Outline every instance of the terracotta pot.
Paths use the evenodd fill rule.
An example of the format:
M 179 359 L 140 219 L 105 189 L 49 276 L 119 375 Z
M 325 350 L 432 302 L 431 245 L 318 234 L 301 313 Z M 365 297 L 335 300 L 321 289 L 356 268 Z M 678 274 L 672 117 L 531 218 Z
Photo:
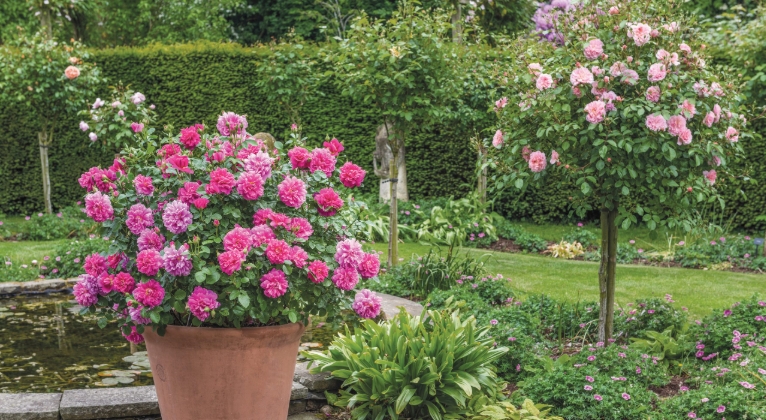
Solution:
M 217 419 L 226 420 L 283 420 L 287 418 L 298 349 L 305 326 L 298 323 L 277 326 L 234 329 L 230 328 L 204 328 L 168 326 L 165 335 L 160 337 L 150 328 L 146 328 L 144 335 L 163 420 Z

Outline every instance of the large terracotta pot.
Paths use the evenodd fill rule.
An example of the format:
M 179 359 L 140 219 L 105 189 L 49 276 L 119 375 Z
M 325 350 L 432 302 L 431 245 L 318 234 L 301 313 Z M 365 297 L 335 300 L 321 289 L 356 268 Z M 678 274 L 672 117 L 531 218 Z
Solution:
M 145 329 L 144 335 L 163 420 L 188 420 L 193 419 L 216 420 L 285 420 L 287 416 L 298 349 L 305 326 L 299 323 L 277 326 L 234 329 L 230 328 L 204 328 L 168 326 L 165 335 L 160 337 L 150 328 Z

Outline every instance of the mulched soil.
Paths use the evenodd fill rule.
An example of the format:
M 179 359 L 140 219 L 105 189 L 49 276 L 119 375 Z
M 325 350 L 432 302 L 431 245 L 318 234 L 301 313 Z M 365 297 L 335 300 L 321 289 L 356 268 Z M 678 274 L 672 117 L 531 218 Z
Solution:
M 689 385 L 685 384 L 685 380 L 689 378 L 687 377 L 673 376 L 668 384 L 663 386 L 649 386 L 648 390 L 650 390 L 656 394 L 662 399 L 669 398 L 675 396 L 681 392 L 680 387 L 684 385 L 691 388 Z

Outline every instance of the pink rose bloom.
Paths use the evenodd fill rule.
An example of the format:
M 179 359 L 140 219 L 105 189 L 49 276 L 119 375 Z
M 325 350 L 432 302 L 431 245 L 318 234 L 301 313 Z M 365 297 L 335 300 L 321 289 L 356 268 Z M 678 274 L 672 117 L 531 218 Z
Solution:
M 357 272 L 354 268 L 350 267 L 337 267 L 334 271 L 332 278 L 333 283 L 342 290 L 351 290 L 355 287 L 359 280 L 359 277 Z
M 738 142 L 738 140 L 739 132 L 733 127 L 729 126 L 727 129 L 726 134 L 725 132 L 726 139 L 732 143 Z
M 610 73 L 613 77 L 617 77 L 622 75 L 622 74 L 627 68 L 627 66 L 623 63 L 618 61 L 613 64 L 610 68 Z
M 682 130 L 686 128 L 686 119 L 681 115 L 673 115 L 668 120 L 668 132 L 674 136 L 678 136 Z
M 86 307 L 96 304 L 98 300 L 99 290 L 98 279 L 95 277 L 88 274 L 83 274 L 78 277 L 78 281 L 73 288 L 73 294 L 79 305 Z
M 91 132 L 88 136 L 91 141 L 93 142 L 97 141 L 98 137 L 95 133 Z
M 692 117 L 697 114 L 697 113 L 695 105 L 687 100 L 683 100 L 685 101 L 678 107 L 682 109 L 682 114 L 688 119 L 694 118 Z
M 703 175 L 711 186 L 715 184 L 717 177 L 717 172 L 713 169 L 709 170 L 711 171 L 703 171 Z
M 242 252 L 235 250 L 230 251 L 226 251 L 218 255 L 218 260 L 221 271 L 229 275 L 241 269 L 241 265 L 245 258 L 245 256 Z
M 539 75 L 539 74 L 542 70 L 542 66 L 538 63 L 530 63 L 527 67 L 530 72 L 535 75 Z
M 611 6 L 608 12 L 611 15 L 615 15 L 619 14 L 619 9 L 615 6 Z
M 497 130 L 493 137 L 492 141 L 492 145 L 497 148 L 500 148 L 503 144 L 504 142 L 503 137 L 503 133 L 501 130 Z
M 143 307 L 140 306 L 136 307 L 128 307 L 128 313 L 131 319 L 134 323 L 138 324 L 147 325 L 152 323 L 151 319 L 145 317 L 141 314 Z
M 193 205 L 198 209 L 202 210 L 205 209 L 209 202 L 209 200 L 205 198 L 199 197 L 201 198 L 198 198 L 193 201 Z
M 362 318 L 373 319 L 377 317 L 380 314 L 382 299 L 373 292 L 367 289 L 363 289 L 356 294 L 352 307 L 357 314 Z
M 526 144 L 525 146 L 523 146 L 521 151 L 522 155 L 522 158 L 527 162 L 529 162 L 532 151 Z
M 211 312 L 220 307 L 220 303 L 217 300 L 218 295 L 214 291 L 203 288 L 197 285 L 188 299 L 187 306 L 192 314 L 200 320 L 204 322 L 210 315 Z
M 88 131 L 89 129 L 89 125 L 83 121 L 82 120 L 79 124 L 79 128 L 83 131 Z
M 131 232 L 136 235 L 139 235 L 143 230 L 154 226 L 153 214 L 151 210 L 147 208 L 142 204 L 138 203 L 133 205 L 127 212 L 126 224 Z
M 85 201 L 86 214 L 96 222 L 101 223 L 107 220 L 112 220 L 114 215 L 114 211 L 109 197 L 98 191 L 87 195 L 86 194 Z
M 715 104 L 713 108 L 713 112 L 715 115 L 715 121 L 716 123 L 719 122 L 721 116 L 722 110 L 719 104 Z
M 596 100 L 589 103 L 585 106 L 584 110 L 586 113 L 586 120 L 593 124 L 602 122 L 604 119 L 606 111 L 606 103 L 600 100 Z
M 253 225 L 260 225 L 267 224 L 271 215 L 274 214 L 272 210 L 268 208 L 258 209 L 254 214 L 253 219 Z
M 338 210 L 343 206 L 343 201 L 335 191 L 331 188 L 324 188 L 314 195 L 314 199 L 316 200 L 318 207 L 318 213 L 322 216 L 326 217 L 335 215 Z
M 131 128 L 135 134 L 143 131 L 144 125 L 145 124 L 134 122 L 132 122 L 131 124 Z
M 677 145 L 687 145 L 691 143 L 692 139 L 692 133 L 690 129 L 686 128 L 684 128 L 679 132 Z
M 144 306 L 148 308 L 152 308 L 161 304 L 165 295 L 165 290 L 156 280 L 152 279 L 148 281 L 137 285 L 133 292 L 133 297 Z
M 191 150 L 195 148 L 199 144 L 201 140 L 199 131 L 205 128 L 202 124 L 196 124 L 186 128 L 182 129 L 181 128 L 179 141 L 188 149 Z
M 584 53 L 585 57 L 589 60 L 594 60 L 603 54 L 603 42 L 599 39 L 593 39 L 588 42 L 588 45 L 584 49 Z
M 105 103 L 106 102 L 99 98 L 97 98 L 92 105 L 92 109 L 97 109 L 104 105 Z
M 339 178 L 342 184 L 348 188 L 352 188 L 360 186 L 364 180 L 366 173 L 362 168 L 350 162 L 346 162 L 340 169 L 340 173 Z
M 248 126 L 248 123 L 245 117 L 236 114 L 232 112 L 224 112 L 218 119 L 216 127 L 222 136 L 240 135 L 245 134 L 245 130 Z
M 272 166 L 276 159 L 270 157 L 268 153 L 262 151 L 255 154 L 248 155 L 243 161 L 245 171 L 257 173 L 259 175 L 265 180 L 271 177 Z
M 137 332 L 136 326 L 131 326 L 131 331 L 127 336 L 123 333 L 122 333 L 125 339 L 131 343 L 135 344 L 139 344 L 145 341 L 142 335 Z
M 171 246 L 164 248 L 163 264 L 163 268 L 170 274 L 177 277 L 189 275 L 193 266 L 189 251 L 189 247 L 188 244 L 183 244 L 177 249 L 171 244 Z
M 189 205 L 179 200 L 175 200 L 164 206 L 162 219 L 165 227 L 171 232 L 175 234 L 179 234 L 185 232 L 194 219 L 189 209 Z
M 667 72 L 664 64 L 660 63 L 656 63 L 651 65 L 648 71 L 648 80 L 651 82 L 657 82 L 665 79 Z
M 270 226 L 274 228 L 280 228 L 289 229 L 291 222 L 291 218 L 284 214 L 272 212 L 269 216 Z
M 333 138 L 330 142 L 325 142 L 323 143 L 323 147 L 329 151 L 333 156 L 337 157 L 344 149 L 344 148 L 341 142 L 339 142 L 337 138 Z
M 125 294 L 131 293 L 135 287 L 135 281 L 129 273 L 121 272 L 114 276 L 113 284 L 113 288 L 119 292 Z
M 546 157 L 544 153 L 540 151 L 536 151 L 531 153 L 529 162 L 528 163 L 529 167 L 532 172 L 542 172 L 546 168 L 547 164 Z
M 280 199 L 286 206 L 294 208 L 299 208 L 306 202 L 306 186 L 303 181 L 289 174 L 278 186 L 278 194 Z
M 165 242 L 165 238 L 159 234 L 154 230 L 150 229 L 146 229 L 141 232 L 137 241 L 139 251 L 143 251 L 149 249 L 158 251 L 163 248 Z
M 261 281 L 260 285 L 263 290 L 266 297 L 273 298 L 277 298 L 285 294 L 288 287 L 288 283 L 285 274 L 281 270 L 273 269 L 261 277 Z
M 226 195 L 230 194 L 236 182 L 234 177 L 226 168 L 217 168 L 210 173 L 210 182 L 205 187 L 206 193 L 210 195 L 215 194 L 222 194 Z
M 178 195 L 178 199 L 183 202 L 189 204 L 193 203 L 196 200 L 202 196 L 198 192 L 198 190 L 201 185 L 196 182 L 185 182 L 183 187 L 179 188 Z
M 713 156 L 712 159 L 712 164 L 714 164 L 716 166 L 720 166 L 722 162 L 720 157 L 716 156 Z M 746 239 L 747 241 L 747 238 Z
M 665 131 L 668 127 L 667 122 L 663 116 L 658 114 L 652 114 L 646 117 L 646 126 L 651 130 L 656 132 L 659 131 Z
M 80 71 L 77 67 L 73 66 L 68 66 L 65 70 L 65 75 L 67 79 L 72 80 L 76 78 L 80 75 Z
M 581 84 L 585 84 L 589 85 L 594 82 L 594 77 L 592 73 L 588 69 L 584 67 L 578 67 L 571 73 L 570 77 L 570 81 L 573 86 L 577 86 Z
M 715 114 L 711 111 L 706 114 L 703 120 L 703 124 L 707 126 L 708 127 L 712 127 L 712 126 L 715 122 L 716 118 Z
M 378 274 L 380 267 L 380 262 L 377 254 L 371 253 L 365 253 L 357 267 L 360 275 L 364 278 L 370 278 L 374 277 Z
M 634 85 L 639 79 L 638 73 L 635 71 L 631 69 L 627 69 L 622 72 L 622 83 L 625 83 L 630 85 Z
M 85 257 L 85 261 L 83 267 L 86 273 L 94 277 L 97 277 L 107 271 L 107 259 L 99 254 L 94 253 Z
M 163 259 L 158 251 L 153 249 L 146 249 L 138 253 L 136 257 L 136 267 L 139 272 L 148 276 L 153 276 L 157 274 L 163 263 Z
M 631 25 L 629 31 L 628 36 L 634 40 L 636 46 L 642 46 L 650 40 L 651 36 L 651 27 L 643 23 L 639 23 L 641 24 Z
M 289 259 L 297 268 L 303 268 L 306 264 L 308 259 L 308 255 L 305 250 L 298 246 L 292 246 Z
M 687 53 L 691 53 L 691 48 L 686 43 L 682 43 L 679 45 L 679 49 L 684 52 Z
M 552 151 L 551 153 L 550 164 L 555 164 L 559 162 L 559 155 L 557 151 L 553 150 Z
M 260 139 L 248 138 L 249 142 L 242 148 L 238 151 L 236 155 L 237 159 L 243 160 L 252 154 L 256 154 L 262 151 L 264 147 L 263 143 Z M 256 143 L 250 143 L 254 141 Z
M 145 101 L 145 95 L 139 92 L 135 92 L 131 97 L 131 101 L 134 105 L 138 105 L 141 103 Z
M 317 148 L 312 151 L 309 166 L 310 172 L 313 173 L 319 170 L 325 173 L 328 178 L 330 178 L 335 169 L 336 159 L 328 149 L 322 148 Z
M 329 270 L 326 264 L 322 261 L 315 260 L 308 264 L 308 279 L 314 283 L 322 283 L 326 279 L 329 274 Z
M 536 85 L 537 89 L 541 91 L 552 88 L 553 86 L 553 79 L 551 75 L 549 74 L 544 74 L 544 73 L 539 75 L 536 81 Z
M 251 231 L 236 224 L 235 228 L 225 234 L 223 239 L 224 251 L 231 251 L 235 250 L 245 254 L 248 252 L 252 243 L 252 235 Z M 270 229 L 266 226 L 267 229 Z
M 297 238 L 302 239 L 308 239 L 313 233 L 313 229 L 310 223 L 307 219 L 303 218 L 296 217 L 291 219 L 289 229 Z
M 496 112 L 500 110 L 500 109 L 504 109 L 508 102 L 508 98 L 507 97 L 503 97 L 495 102 L 495 110 Z M 82 131 L 86 131 L 88 129 L 86 129 Z
M 239 177 L 237 184 L 237 191 L 244 199 L 252 201 L 260 198 L 264 192 L 264 180 L 260 175 L 254 172 L 243 172 Z
M 267 244 L 266 253 L 265 253 L 271 264 L 282 264 L 290 258 L 291 252 L 291 248 L 285 241 L 277 239 L 271 239 Z
M 267 225 L 263 224 L 264 225 L 256 225 L 250 230 L 250 234 L 252 242 L 252 246 L 256 247 L 260 247 L 264 244 L 268 243 L 269 240 L 277 238 L 276 237 L 272 229 Z
M 670 57 L 670 53 L 664 49 L 660 49 L 656 52 L 655 57 L 659 60 L 660 60 L 664 61 L 665 59 Z
M 343 240 L 337 243 L 336 247 L 335 260 L 340 266 L 356 268 L 361 262 L 365 254 L 362 249 L 362 245 L 355 239 L 352 238 Z
M 288 156 L 290 160 L 293 170 L 298 169 L 308 169 L 311 158 L 311 153 L 304 148 L 300 147 L 295 147 L 287 152 Z

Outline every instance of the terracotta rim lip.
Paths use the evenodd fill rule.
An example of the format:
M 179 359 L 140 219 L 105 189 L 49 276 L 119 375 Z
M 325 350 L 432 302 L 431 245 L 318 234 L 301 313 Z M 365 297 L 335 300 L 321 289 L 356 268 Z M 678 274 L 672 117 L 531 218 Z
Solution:
M 216 327 L 198 326 L 200 327 L 190 326 L 168 325 L 165 328 L 192 330 L 192 329 L 210 331 L 214 330 L 231 331 L 250 331 L 281 328 L 280 329 L 296 328 L 296 326 L 300 326 L 300 328 L 306 328 L 300 321 L 295 323 L 291 323 L 278 325 L 262 326 L 254 327 L 250 326 L 246 326 L 238 328 L 220 327 Z M 146 330 L 156 331 L 151 326 L 147 326 Z
M 186 335 L 193 334 L 197 334 L 205 336 L 227 336 L 231 337 L 240 336 L 255 336 L 303 334 L 305 327 L 301 322 L 270 326 L 248 327 L 235 328 L 203 327 L 166 325 L 166 333 L 172 332 L 174 337 L 178 334 Z M 150 326 L 146 326 L 143 335 L 149 334 L 165 340 L 166 336 L 160 336 L 155 329 Z

